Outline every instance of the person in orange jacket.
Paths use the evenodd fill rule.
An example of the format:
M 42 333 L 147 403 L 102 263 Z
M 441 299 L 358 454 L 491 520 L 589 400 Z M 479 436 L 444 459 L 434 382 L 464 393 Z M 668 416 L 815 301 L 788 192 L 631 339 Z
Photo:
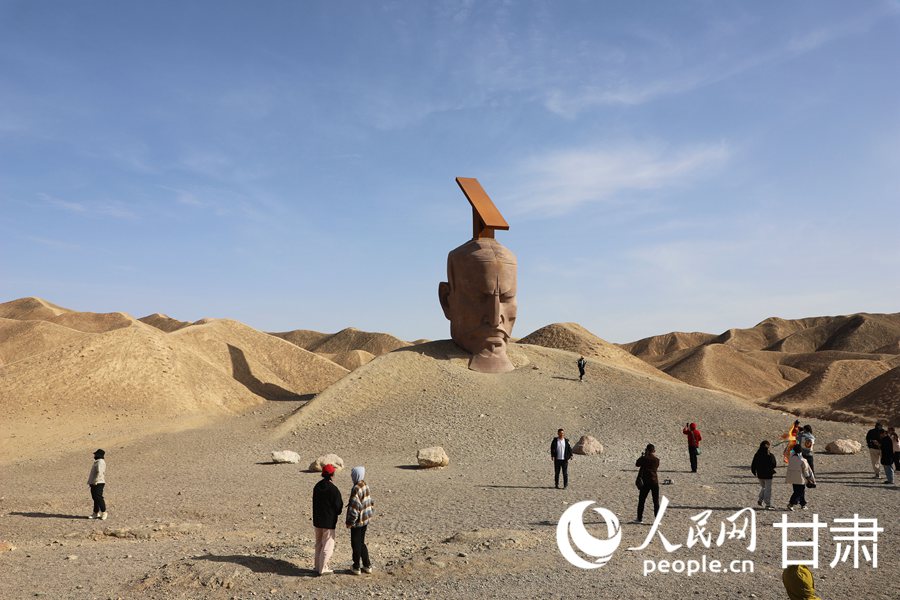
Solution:
M 683 434 L 687 436 L 690 461 L 691 468 L 691 472 L 696 473 L 697 471 L 698 462 L 697 458 L 700 452 L 699 449 L 699 444 L 702 439 L 702 436 L 695 423 L 688 423 L 683 429 Z

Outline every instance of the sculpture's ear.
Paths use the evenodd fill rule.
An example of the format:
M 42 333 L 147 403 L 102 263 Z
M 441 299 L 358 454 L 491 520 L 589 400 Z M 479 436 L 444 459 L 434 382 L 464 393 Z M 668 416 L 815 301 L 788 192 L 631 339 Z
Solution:
M 448 282 L 440 282 L 438 289 L 439 300 L 445 316 L 449 320 L 451 319 L 450 312 L 449 302 L 450 286 Z

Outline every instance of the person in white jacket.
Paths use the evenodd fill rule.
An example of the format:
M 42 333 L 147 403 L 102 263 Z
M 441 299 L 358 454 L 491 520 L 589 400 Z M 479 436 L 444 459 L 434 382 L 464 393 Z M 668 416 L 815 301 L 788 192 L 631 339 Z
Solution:
M 815 480 L 813 472 L 805 458 L 802 455 L 802 450 L 800 445 L 796 445 L 792 451 L 788 463 L 786 477 L 786 482 L 792 485 L 793 491 L 788 504 L 788 509 L 793 511 L 798 504 L 803 510 L 807 510 L 807 502 L 805 496 L 805 491 L 808 483 L 811 487 L 815 487 Z
M 103 495 L 105 484 L 105 473 L 106 469 L 105 456 L 105 450 L 99 449 L 94 452 L 94 462 L 89 473 L 88 482 L 93 502 L 93 514 L 88 518 L 106 520 L 108 516 L 106 504 Z

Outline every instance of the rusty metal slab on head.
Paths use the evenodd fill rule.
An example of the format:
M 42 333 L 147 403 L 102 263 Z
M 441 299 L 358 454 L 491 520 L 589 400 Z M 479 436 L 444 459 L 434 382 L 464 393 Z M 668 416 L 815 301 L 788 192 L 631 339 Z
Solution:
M 494 229 L 509 230 L 508 224 L 476 178 L 457 177 L 456 181 L 473 208 L 473 239 L 482 238 L 494 238 Z

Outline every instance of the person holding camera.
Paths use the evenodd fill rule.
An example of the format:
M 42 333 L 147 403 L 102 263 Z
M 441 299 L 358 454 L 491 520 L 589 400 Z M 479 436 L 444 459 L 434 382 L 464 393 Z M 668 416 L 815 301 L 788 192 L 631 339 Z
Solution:
M 645 450 L 637 460 L 635 464 L 639 469 L 635 484 L 639 491 L 639 498 L 637 510 L 637 517 L 632 523 L 643 523 L 643 515 L 646 499 L 648 495 L 652 495 L 654 507 L 654 518 L 657 514 L 659 509 L 659 493 L 658 470 L 660 462 L 655 453 L 655 446 L 652 444 L 647 444 Z

